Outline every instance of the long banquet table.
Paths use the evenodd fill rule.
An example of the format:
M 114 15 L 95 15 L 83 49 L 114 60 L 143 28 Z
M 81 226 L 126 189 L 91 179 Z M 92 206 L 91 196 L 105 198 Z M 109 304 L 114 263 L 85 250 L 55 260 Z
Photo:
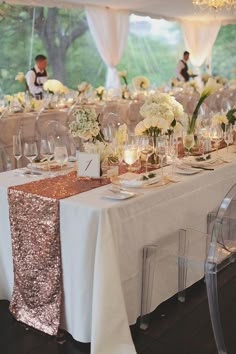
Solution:
M 216 167 L 214 171 L 206 171 L 190 176 L 181 176 L 181 180 L 177 183 L 171 183 L 161 187 L 142 189 L 136 197 L 123 201 L 117 201 L 107 200 L 102 197 L 104 190 L 108 189 L 109 185 L 60 200 L 60 230 L 62 258 L 64 302 L 64 307 L 61 326 L 71 333 L 76 340 L 83 342 L 91 342 L 91 354 L 130 354 L 135 352 L 131 338 L 128 325 L 135 323 L 140 313 L 142 274 L 142 251 L 144 246 L 160 240 L 164 245 L 177 233 L 180 228 L 189 228 L 206 232 L 206 214 L 217 206 L 225 194 L 236 181 L 236 154 L 231 146 L 231 152 L 227 154 L 227 159 L 232 159 L 232 163 L 224 163 Z M 0 174 L 0 299 L 6 299 L 10 300 L 13 288 L 13 275 L 12 254 L 7 193 L 8 187 L 29 182 L 29 178 L 14 175 L 14 171 L 8 171 Z M 158 269 L 158 285 L 152 299 L 152 310 L 165 300 L 177 292 L 177 268 L 169 268 L 169 260 L 164 258 Z M 197 279 L 193 277 L 189 280 L 188 285 L 194 283 Z M 226 156 L 225 149 L 220 151 L 221 156 Z M 165 172 L 170 168 L 166 167 Z

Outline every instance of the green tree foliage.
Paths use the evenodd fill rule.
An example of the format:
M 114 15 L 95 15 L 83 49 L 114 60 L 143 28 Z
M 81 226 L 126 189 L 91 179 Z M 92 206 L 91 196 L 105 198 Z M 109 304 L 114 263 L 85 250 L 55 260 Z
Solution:
M 220 75 L 228 78 L 232 78 L 234 76 L 232 70 L 232 69 L 236 67 L 236 25 L 225 25 L 227 26 L 222 26 L 219 33 L 212 51 L 212 70 L 214 75 Z
M 99 54 L 88 28 L 85 14 L 82 9 L 45 8 L 37 7 L 35 14 L 34 36 L 31 43 L 33 8 L 25 6 L 0 4 L 0 29 L 1 33 L 0 42 L 1 53 L 0 58 L 0 93 L 12 93 L 23 90 L 25 86 L 14 80 L 18 71 L 27 72 L 29 67 L 33 66 L 33 62 L 29 64 L 29 59 L 31 44 L 33 45 L 33 58 L 37 53 L 47 54 L 49 61 L 48 69 L 50 77 L 59 79 L 68 86 L 75 89 L 81 81 L 88 81 L 95 87 L 105 84 L 106 68 Z M 128 73 L 128 80 L 130 84 L 133 76 L 144 75 L 149 78 L 153 86 L 160 85 L 164 82 L 168 82 L 175 74 L 176 63 L 182 55 L 184 48 L 183 37 L 180 24 L 171 22 L 168 28 L 169 34 L 161 36 L 143 31 L 141 23 L 137 31 L 131 28 L 123 58 L 118 66 L 119 70 L 127 69 Z M 213 50 L 213 71 L 215 75 L 232 76 L 232 68 L 236 66 L 235 59 L 236 37 L 236 25 L 222 26 Z

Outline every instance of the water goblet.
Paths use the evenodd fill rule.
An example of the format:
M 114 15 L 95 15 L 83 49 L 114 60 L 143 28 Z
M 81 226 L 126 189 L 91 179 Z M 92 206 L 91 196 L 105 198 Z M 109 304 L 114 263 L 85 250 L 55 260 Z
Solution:
M 187 150 L 188 152 L 188 156 L 190 156 L 190 151 L 191 149 L 194 145 L 194 134 L 190 134 L 186 133 L 187 134 L 184 134 L 183 138 L 183 142 L 184 146 Z
M 55 146 L 54 155 L 55 161 L 60 165 L 60 169 L 62 172 L 62 168 L 64 164 L 68 161 L 68 154 L 66 146 Z
M 28 141 L 30 142 L 25 142 L 24 147 L 24 155 L 30 162 L 30 176 L 33 176 L 33 161 L 36 157 L 38 155 L 38 151 L 36 142 L 34 141 Z
M 125 162 L 129 165 L 128 170 L 133 170 L 132 165 L 138 160 L 140 156 L 139 155 L 139 150 L 137 145 L 125 145 L 123 153 L 123 157 Z

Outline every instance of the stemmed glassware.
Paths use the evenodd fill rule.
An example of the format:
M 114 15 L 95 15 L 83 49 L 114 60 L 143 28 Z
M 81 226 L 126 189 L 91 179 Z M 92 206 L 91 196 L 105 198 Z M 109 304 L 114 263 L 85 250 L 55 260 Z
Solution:
M 13 135 L 13 154 L 17 162 L 16 163 L 17 170 L 19 167 L 19 160 L 20 160 L 22 156 L 22 152 L 21 135 L 19 134 L 15 135 Z
M 194 145 L 194 134 L 191 134 L 185 133 L 183 137 L 183 143 L 184 147 L 188 150 L 188 156 L 190 156 L 190 151 L 191 149 Z
M 52 158 L 54 154 L 55 146 L 54 139 L 49 137 L 48 139 L 45 138 L 41 139 L 40 151 L 42 156 L 47 159 L 48 169 L 49 173 L 50 171 L 50 161 Z
M 225 125 L 225 130 L 223 136 L 224 140 L 227 145 L 227 153 L 229 150 L 229 144 L 232 143 L 233 143 L 233 134 L 232 127 L 231 125 L 227 125 L 226 127 Z
M 160 136 L 156 138 L 156 146 L 157 154 L 160 159 L 161 175 L 161 183 L 162 185 L 165 184 L 164 179 L 163 162 L 165 156 L 167 151 L 166 150 L 166 137 L 164 136 Z
M 34 141 L 28 141 L 30 142 L 25 142 L 24 147 L 24 154 L 26 158 L 30 161 L 30 175 L 32 176 L 34 174 L 33 171 L 33 162 L 37 155 L 38 155 L 38 151 L 36 142 Z
M 145 156 L 145 171 L 147 174 L 148 170 L 148 159 L 152 154 L 154 151 L 153 137 L 145 136 L 140 138 L 139 147 L 140 152 Z
M 175 136 L 171 136 L 169 140 L 169 152 L 168 152 L 170 157 L 172 161 L 172 168 L 171 175 L 174 176 L 175 174 L 176 158 L 177 160 L 178 154 L 178 138 Z
M 133 169 L 132 167 L 139 158 L 140 157 L 139 150 L 138 146 L 135 144 L 131 145 L 128 144 L 124 145 L 123 156 L 124 161 L 129 165 L 129 166 L 128 170 L 132 170 L 131 171 L 135 169 L 135 166 Z
M 222 142 L 223 136 L 223 131 L 220 125 L 216 125 L 212 127 L 211 126 L 210 133 L 210 137 L 211 139 L 215 144 L 217 156 L 218 156 L 218 151 L 221 140 Z
M 68 154 L 66 146 L 62 146 L 64 145 L 60 146 L 55 146 L 54 155 L 55 160 L 60 166 L 61 172 L 63 166 L 68 160 Z

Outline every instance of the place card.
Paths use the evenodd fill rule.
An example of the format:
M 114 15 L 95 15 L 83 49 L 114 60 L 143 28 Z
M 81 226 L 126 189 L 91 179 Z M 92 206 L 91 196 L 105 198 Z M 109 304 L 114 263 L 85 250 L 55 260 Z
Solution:
M 96 178 L 100 177 L 100 155 L 95 153 L 90 153 L 80 152 L 77 154 L 78 164 L 77 174 L 80 178 L 81 176 L 88 177 L 92 177 Z

